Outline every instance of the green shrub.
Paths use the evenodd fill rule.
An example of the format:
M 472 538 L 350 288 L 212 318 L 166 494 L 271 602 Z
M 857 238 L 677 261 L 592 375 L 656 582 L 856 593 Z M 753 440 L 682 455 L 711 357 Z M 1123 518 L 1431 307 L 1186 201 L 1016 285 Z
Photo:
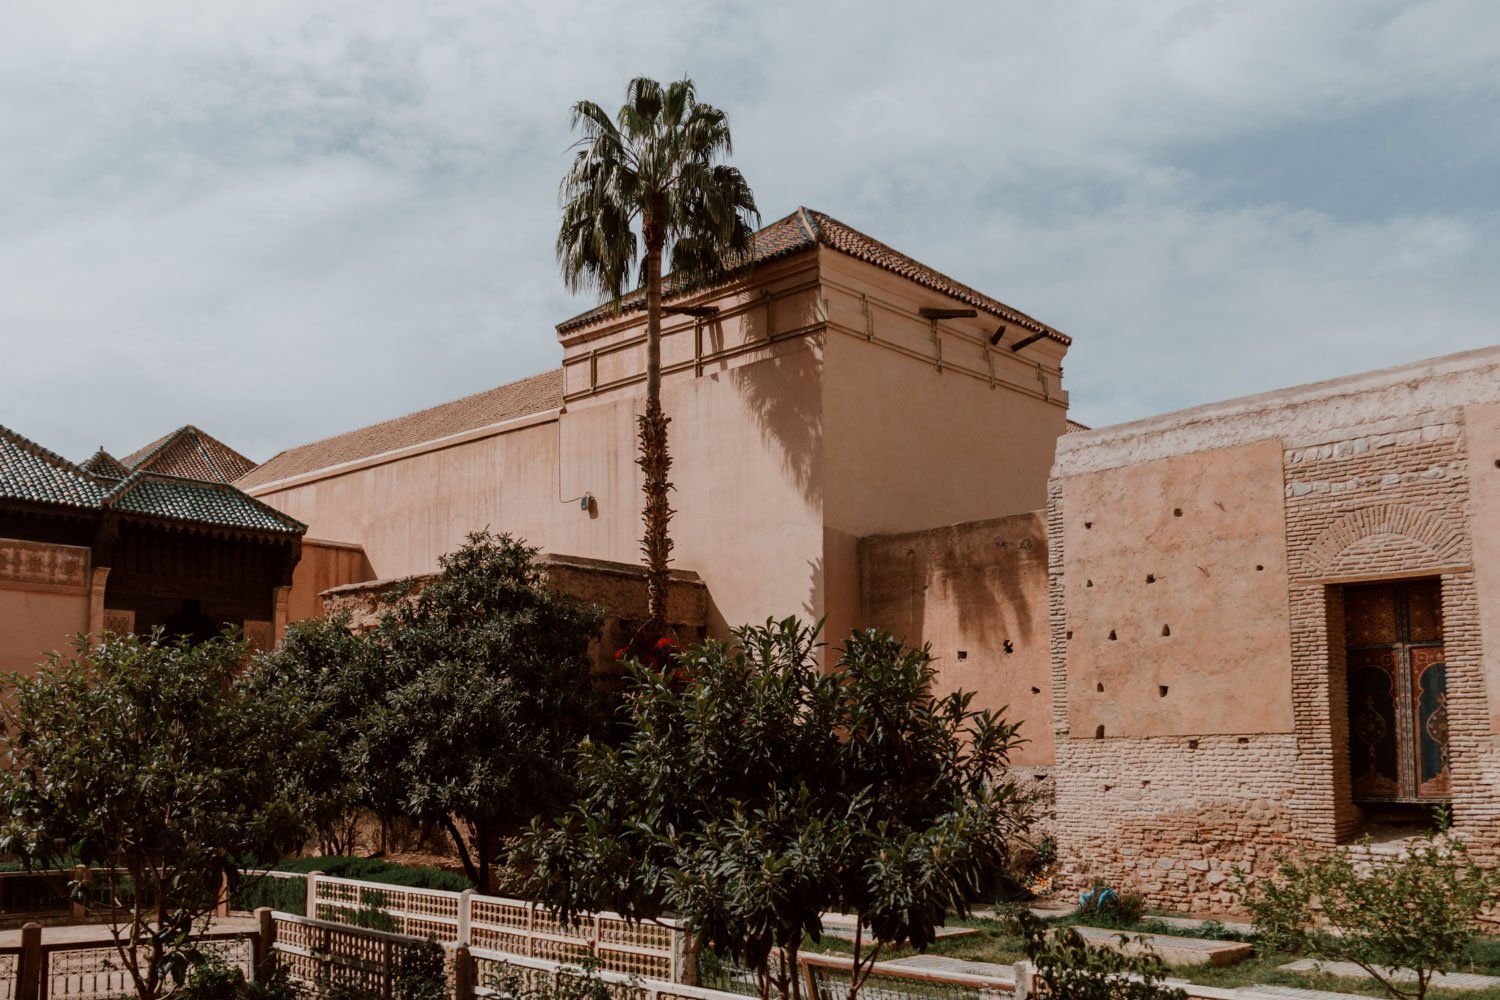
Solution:
M 1166 967 L 1156 955 L 1125 956 L 1107 949 L 1090 946 L 1073 927 L 1052 928 L 1026 912 L 1019 919 L 1023 933 L 1027 958 L 1035 967 L 1044 995 L 1072 1000 L 1188 1000 L 1185 991 L 1165 985 Z
M 1423 1000 L 1437 971 L 1456 968 L 1472 945 L 1475 922 L 1482 908 L 1500 894 L 1500 875 L 1485 871 L 1470 855 L 1462 841 L 1446 835 L 1446 816 L 1439 814 L 1440 834 L 1428 833 L 1412 840 L 1400 855 L 1358 861 L 1345 849 L 1278 855 L 1275 876 L 1252 886 L 1242 871 L 1237 886 L 1264 943 L 1271 948 L 1323 960 L 1352 962 L 1368 972 L 1391 997 Z M 1414 970 L 1415 982 L 1398 982 L 1389 973 L 1394 968 Z
M 1137 894 L 1121 894 L 1101 883 L 1080 897 L 1080 901 L 1074 915 L 1079 923 L 1121 929 L 1132 928 L 1141 920 L 1144 910 L 1144 900 Z

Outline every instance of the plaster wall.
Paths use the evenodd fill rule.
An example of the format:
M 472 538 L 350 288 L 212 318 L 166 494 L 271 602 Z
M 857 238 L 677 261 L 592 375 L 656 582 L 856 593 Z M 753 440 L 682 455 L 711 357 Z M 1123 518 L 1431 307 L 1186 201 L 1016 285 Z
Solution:
M 32 673 L 51 651 L 69 652 L 72 636 L 89 630 L 89 599 L 86 593 L 61 593 L 0 587 L 0 672 Z
M 1021 735 L 1028 741 L 1012 756 L 1012 764 L 1032 767 L 1050 765 L 1054 762 L 1048 633 L 1046 525 L 1041 511 L 914 532 L 866 537 L 859 544 L 864 623 L 887 630 L 911 643 L 930 643 L 942 690 L 964 689 L 975 692 L 974 707 L 991 709 L 1023 724 Z
M 1289 732 L 1293 729 L 1285 535 L 1280 444 L 1265 441 L 1067 477 L 1062 480 L 1063 529 L 1067 538 L 1068 721 L 1073 734 L 1101 737 Z
M 312 536 L 357 540 L 368 557 L 371 576 L 389 578 L 436 571 L 440 554 L 458 547 L 468 532 L 488 527 L 524 538 L 545 551 L 632 563 L 639 558 L 639 473 L 634 463 L 636 397 L 624 393 L 575 401 L 562 411 L 475 439 L 257 493 L 261 498 L 308 524 Z M 674 375 L 662 388 L 672 451 L 674 566 L 699 568 L 710 593 L 709 625 L 717 635 L 733 624 L 791 613 L 821 615 L 821 536 L 815 480 L 821 463 L 820 346 L 814 339 L 776 344 L 754 362 Z M 588 510 L 581 510 L 578 498 L 587 492 L 594 498 Z
M 0 672 L 32 673 L 50 651 L 69 652 L 73 635 L 90 631 L 93 581 L 104 574 L 92 572 L 90 549 L 79 546 L 14 538 L 0 538 Z M 102 580 L 97 590 L 102 597 Z
M 826 251 L 823 264 L 830 331 L 824 377 L 825 434 L 828 442 L 825 520 L 830 528 L 855 536 L 914 530 L 1038 509 L 1045 505 L 1047 477 L 1066 421 L 1066 395 L 1059 386 L 1062 345 L 1042 340 L 1016 353 L 1003 344 L 996 350 L 986 341 L 997 322 L 991 317 L 930 322 L 917 316 L 918 308 L 956 304 L 872 266 Z
M 287 606 L 288 622 L 323 617 L 324 609 L 321 593 L 331 588 L 373 580 L 374 574 L 367 557 L 359 546 L 314 539 L 304 539 L 301 548 L 301 557 L 294 570 Z

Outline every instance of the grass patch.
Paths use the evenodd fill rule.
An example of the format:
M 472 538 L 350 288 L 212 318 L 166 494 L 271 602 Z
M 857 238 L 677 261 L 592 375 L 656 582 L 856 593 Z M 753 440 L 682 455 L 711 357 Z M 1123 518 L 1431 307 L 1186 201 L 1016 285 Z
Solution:
M 1387 996 L 1376 981 L 1319 974 L 1283 972 L 1277 968 L 1303 956 L 1259 952 L 1251 958 L 1229 967 L 1197 966 L 1173 967 L 1169 975 L 1201 985 L 1229 989 L 1257 984 L 1380 997 Z M 975 927 L 977 934 L 937 940 L 925 953 L 942 955 L 965 961 L 1009 966 L 1025 957 L 1021 938 L 1009 932 L 1005 921 L 982 918 L 949 920 L 949 926 Z M 1500 939 L 1480 937 L 1471 946 L 1464 965 L 1454 971 L 1500 976 Z M 1220 940 L 1246 940 L 1245 936 L 1225 932 L 1223 936 L 1206 933 L 1212 927 L 1192 934 L 1147 918 L 1121 933 L 1164 933 L 1180 937 L 1199 937 Z M 1430 1000 L 1500 1000 L 1500 989 L 1476 990 L 1433 990 L 1428 993 Z M 821 942 L 803 941 L 806 951 L 846 955 L 852 953 L 852 942 L 825 933 Z M 881 960 L 892 960 L 916 954 L 915 949 L 901 947 L 882 949 Z M 1055 926 L 1089 924 L 1071 914 L 1047 921 Z

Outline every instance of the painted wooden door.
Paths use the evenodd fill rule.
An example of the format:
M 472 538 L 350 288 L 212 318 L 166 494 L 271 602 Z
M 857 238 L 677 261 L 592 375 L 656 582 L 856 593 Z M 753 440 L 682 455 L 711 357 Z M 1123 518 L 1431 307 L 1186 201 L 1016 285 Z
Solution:
M 1346 587 L 1344 593 L 1348 680 L 1351 784 L 1354 799 L 1370 801 L 1427 802 L 1448 800 L 1450 793 L 1446 676 L 1442 631 L 1440 582 L 1434 579 Z

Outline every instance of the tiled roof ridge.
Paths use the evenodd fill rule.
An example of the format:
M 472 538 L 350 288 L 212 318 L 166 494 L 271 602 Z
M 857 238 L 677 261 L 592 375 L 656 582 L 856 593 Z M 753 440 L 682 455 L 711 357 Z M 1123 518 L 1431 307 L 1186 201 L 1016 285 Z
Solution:
M 827 243 L 821 233 L 820 229 L 810 217 L 809 210 L 804 206 L 799 206 L 795 214 L 799 219 L 810 238 L 819 243 Z
M 182 431 L 192 425 L 186 425 L 173 430 L 137 450 L 126 455 L 122 461 L 128 468 L 135 469 L 161 452 L 171 443 L 175 441 Z
M 447 429 L 434 435 L 369 451 L 358 450 L 310 467 L 288 472 L 283 471 L 286 457 L 315 451 L 320 448 L 373 432 L 390 429 L 448 410 L 462 411 L 463 404 L 510 390 L 520 393 L 531 388 L 551 383 L 556 392 L 556 406 L 561 404 L 563 369 L 559 366 L 407 413 L 330 435 L 283 450 L 237 478 L 232 485 L 242 488 L 253 488 L 271 482 L 422 444 L 458 433 L 464 433 L 497 423 L 504 423 L 552 408 L 546 405 L 493 420 Z
M 22 449 L 64 471 L 89 479 L 89 473 L 76 463 L 5 426 L 0 424 L 0 434 Z
M 932 290 L 952 297 L 1063 344 L 1071 344 L 1071 338 L 1052 327 L 909 256 L 828 214 L 800 205 L 795 211 L 764 226 L 755 235 L 757 242 L 792 222 L 803 236 L 779 245 L 773 239 L 765 254 L 753 249 L 749 263 L 731 269 L 724 277 L 730 281 L 749 267 L 804 251 L 820 245 L 901 276 Z M 593 308 L 557 324 L 557 332 L 563 334 L 599 321 L 607 315 L 640 309 L 643 301 L 642 289 L 634 289 L 617 302 Z M 674 291 L 670 274 L 665 276 L 664 299 L 704 291 L 701 287 L 685 292 Z M 838 233 L 846 234 L 850 243 L 864 242 L 872 249 L 863 253 L 861 247 L 845 245 L 837 237 Z
M 78 465 L 87 473 L 97 478 L 120 479 L 128 475 L 131 470 L 109 452 L 102 445 L 87 459 Z
M 128 456 L 122 464 L 130 468 L 148 467 L 171 448 L 186 439 L 197 455 L 221 482 L 230 482 L 244 473 L 232 474 L 214 458 L 213 449 L 209 448 L 206 442 L 210 441 L 246 466 L 247 470 L 255 468 L 255 462 L 217 438 L 192 424 L 185 424 Z
M 819 242 L 837 251 L 902 275 L 924 286 L 962 300 L 1008 319 L 1037 333 L 1041 333 L 1070 344 L 1072 339 L 1054 328 L 984 293 L 916 260 L 891 246 L 823 212 L 805 208 L 799 210 L 812 216 L 818 223 Z M 851 234 L 902 261 L 915 273 L 900 271 L 882 261 L 874 260 L 838 245 L 827 232 L 831 225 Z
M 558 367 L 507 382 L 487 389 L 481 390 L 413 411 L 310 441 L 290 449 L 283 449 L 262 465 L 268 465 L 277 458 L 286 453 L 333 441 L 350 435 L 400 422 L 494 392 L 500 389 L 518 386 L 528 382 L 550 376 L 554 377 L 560 373 L 562 369 Z
M 231 493 L 238 499 L 247 502 L 266 515 L 300 532 L 305 531 L 308 526 L 304 523 L 252 496 L 230 483 L 174 475 L 146 469 L 138 469 L 109 491 L 100 503 L 103 508 L 111 509 L 145 482 L 161 482 L 169 484 L 180 484 L 201 490 L 205 489 Z M 186 520 L 190 523 L 209 524 L 213 522 L 171 517 L 170 520 Z

